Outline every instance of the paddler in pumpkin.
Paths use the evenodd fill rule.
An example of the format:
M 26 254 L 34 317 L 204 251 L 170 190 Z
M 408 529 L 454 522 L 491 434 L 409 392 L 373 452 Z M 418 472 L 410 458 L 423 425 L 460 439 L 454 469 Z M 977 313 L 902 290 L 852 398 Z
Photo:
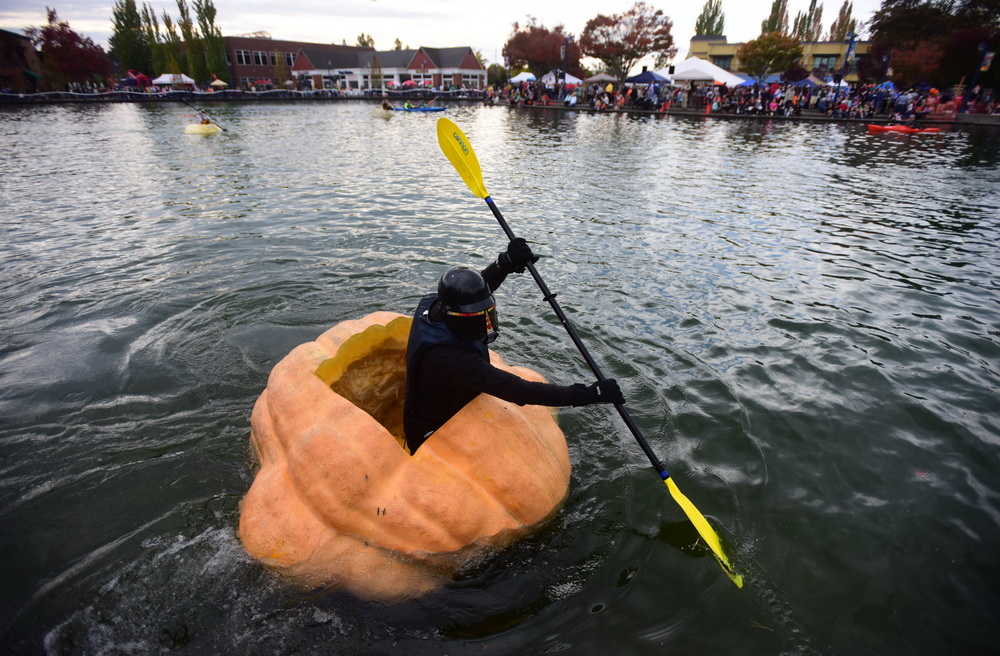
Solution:
M 492 294 L 510 273 L 523 273 L 527 263 L 538 261 L 523 238 L 515 238 L 496 260 L 481 272 L 461 267 L 451 268 L 440 277 L 437 293 L 425 296 L 417 306 L 409 336 L 407 351 L 407 385 L 404 418 L 404 428 L 408 449 L 412 455 L 433 433 L 481 392 L 519 405 L 580 406 L 598 403 L 625 403 L 616 379 L 607 379 L 588 385 L 579 383 L 567 386 L 528 381 L 490 365 L 488 347 L 499 335 L 495 300 Z

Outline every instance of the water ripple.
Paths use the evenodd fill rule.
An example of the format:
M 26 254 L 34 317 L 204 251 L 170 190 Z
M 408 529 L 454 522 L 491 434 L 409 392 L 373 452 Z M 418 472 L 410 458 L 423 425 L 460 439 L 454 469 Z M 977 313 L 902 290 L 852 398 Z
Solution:
M 859 126 L 566 114 L 458 105 L 447 110 L 475 144 L 487 186 L 515 232 L 531 240 L 543 276 L 606 374 L 622 381 L 631 415 L 679 485 L 730 544 L 749 585 L 739 593 L 685 533 L 683 518 L 629 432 L 606 407 L 567 409 L 560 413 L 574 467 L 570 497 L 559 519 L 544 532 L 466 570 L 452 588 L 410 605 L 373 609 L 341 595 L 299 597 L 243 556 L 233 532 L 240 499 L 254 474 L 247 439 L 249 412 L 276 361 L 335 322 L 382 309 L 409 312 L 449 265 L 485 266 L 503 247 L 504 236 L 483 202 L 470 194 L 438 149 L 433 116 L 372 120 L 365 104 L 262 103 L 211 107 L 228 132 L 208 138 L 182 134 L 190 108 L 171 104 L 10 108 L 0 111 L 0 144 L 10 165 L 0 181 L 6 211 L 0 218 L 0 331 L 0 528 L 4 533 L 6 642 L 16 648 L 232 651 L 464 651 L 485 647 L 497 652 L 647 650 L 653 645 L 710 653 L 935 653 L 986 649 L 997 568 L 986 555 L 1000 526 L 1000 492 L 993 465 L 1000 440 L 1000 290 L 996 281 L 1000 154 L 991 131 L 955 129 L 932 138 L 877 138 Z M 502 356 L 565 384 L 593 378 L 528 276 L 513 276 L 499 291 Z

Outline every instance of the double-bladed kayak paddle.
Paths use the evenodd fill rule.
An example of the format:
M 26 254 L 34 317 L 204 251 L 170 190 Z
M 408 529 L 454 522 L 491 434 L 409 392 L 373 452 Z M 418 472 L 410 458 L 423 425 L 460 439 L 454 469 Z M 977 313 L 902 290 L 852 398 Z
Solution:
M 486 189 L 478 159 L 467 137 L 455 123 L 446 118 L 440 118 L 437 125 L 438 141 L 443 152 L 475 196 L 484 199 L 510 241 L 516 238 L 514 234 Z M 622 403 L 615 403 L 615 408 L 666 485 L 671 495 L 692 523 L 701 537 L 710 548 L 715 558 L 726 573 L 738 587 L 742 588 L 744 578 L 736 572 L 723 548 L 719 537 L 702 514 L 680 490 L 645 439 Z M 539 288 L 581 354 L 598 380 L 606 379 L 545 283 L 533 263 L 529 262 L 526 266 Z

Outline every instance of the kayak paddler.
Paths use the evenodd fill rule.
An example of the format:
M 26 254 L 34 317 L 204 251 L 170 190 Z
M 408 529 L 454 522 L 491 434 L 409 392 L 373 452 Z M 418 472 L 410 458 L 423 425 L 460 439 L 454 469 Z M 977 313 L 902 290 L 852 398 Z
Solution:
M 607 379 L 587 385 L 580 383 L 566 386 L 528 381 L 491 365 L 487 346 L 498 337 L 498 321 L 493 293 L 511 273 L 524 273 L 526 263 L 538 260 L 524 239 L 516 238 L 510 242 L 506 251 L 500 253 L 495 261 L 480 272 L 462 266 L 449 269 L 440 277 L 437 293 L 425 296 L 416 308 L 407 346 L 407 385 L 404 415 L 404 429 L 409 450 L 412 455 L 427 438 L 481 392 L 519 405 L 566 406 L 582 406 L 597 403 L 625 403 L 616 379 Z

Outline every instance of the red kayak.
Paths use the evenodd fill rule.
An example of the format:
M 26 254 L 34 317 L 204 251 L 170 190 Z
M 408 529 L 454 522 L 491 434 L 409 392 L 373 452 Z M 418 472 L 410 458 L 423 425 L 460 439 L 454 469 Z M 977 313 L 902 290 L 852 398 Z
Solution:
M 894 132 L 907 134 L 926 133 L 940 133 L 940 128 L 915 128 L 903 125 L 883 125 L 867 124 L 868 131 L 872 133 L 889 132 Z

